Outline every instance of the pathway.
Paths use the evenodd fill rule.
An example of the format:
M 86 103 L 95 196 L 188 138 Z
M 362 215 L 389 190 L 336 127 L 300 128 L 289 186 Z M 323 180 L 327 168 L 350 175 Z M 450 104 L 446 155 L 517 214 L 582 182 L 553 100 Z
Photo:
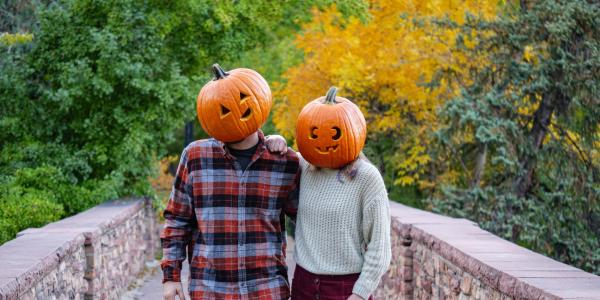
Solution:
M 162 274 L 158 262 L 157 262 L 149 266 L 150 271 L 148 276 L 136 284 L 136 287 L 125 294 L 122 298 L 122 300 L 150 299 L 148 300 L 157 299 L 162 299 Z M 291 281 L 295 267 L 295 261 L 293 260 L 294 254 L 294 240 L 290 237 L 288 237 L 287 253 L 288 277 L 291 283 Z M 189 275 L 188 263 L 184 263 L 181 277 L 184 285 L 184 291 L 187 291 L 187 279 Z

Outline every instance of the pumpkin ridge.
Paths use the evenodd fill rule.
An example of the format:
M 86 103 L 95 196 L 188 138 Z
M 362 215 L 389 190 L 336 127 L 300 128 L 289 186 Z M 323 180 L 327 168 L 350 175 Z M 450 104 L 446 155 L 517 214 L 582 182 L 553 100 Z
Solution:
M 256 120 L 255 116 L 258 110 L 260 114 L 259 115 L 261 120 L 263 117 L 263 113 L 261 109 L 260 108 L 260 104 L 256 103 L 256 96 L 253 90 L 248 87 L 247 83 L 243 80 L 248 77 L 242 77 L 244 78 L 239 78 L 239 82 L 236 82 L 236 87 L 240 90 L 241 90 L 239 84 L 241 84 L 243 88 L 251 91 L 252 92 L 248 95 L 251 97 L 250 102 L 246 101 L 247 105 L 247 107 L 251 109 L 253 115 L 251 119 L 252 120 L 254 121 Z M 240 108 L 240 119 L 244 113 Z M 252 104 L 256 104 L 255 103 L 259 105 L 256 105 L 257 109 L 254 108 Z M 245 124 L 246 122 L 251 120 L 249 118 L 249 120 L 244 121 Z M 259 129 L 262 125 L 263 124 L 259 124 Z M 248 126 L 247 124 L 246 124 L 246 131 Z M 262 94 L 261 97 L 263 96 Z
M 261 87 L 259 86 L 265 85 L 265 87 L 269 87 L 268 86 L 265 81 L 261 80 L 261 78 L 257 77 L 255 73 L 250 70 L 246 71 L 245 69 L 244 72 L 245 73 L 253 76 L 247 76 L 241 79 L 241 81 L 244 81 L 244 79 L 250 80 L 252 84 Z M 270 89 L 268 90 L 264 90 L 266 89 L 259 88 L 260 92 L 262 93 L 261 97 L 268 98 L 270 103 L 272 103 L 272 97 L 267 96 L 270 94 Z
M 358 109 L 357 113 L 357 117 L 358 117 L 361 124 L 365 129 L 365 139 L 363 143 L 363 148 L 366 141 L 366 136 L 367 138 L 366 131 L 367 125 L 366 120 L 360 109 L 361 108 L 357 105 L 356 105 Z M 362 149 L 361 150 L 362 152 Z
M 201 99 L 203 99 L 203 96 L 205 92 L 205 90 L 201 90 L 197 98 L 196 108 L 197 112 L 197 117 L 200 118 L 203 114 L 204 108 L 202 107 L 202 103 Z M 207 132 L 208 132 L 204 125 L 200 122 L 202 124 L 200 124 L 204 131 Z
M 268 118 L 268 114 L 273 105 L 273 101 L 270 89 L 267 84 L 262 84 L 267 82 L 265 81 L 259 77 L 254 76 L 252 77 L 247 77 L 245 78 L 255 85 L 259 86 L 259 87 L 264 85 L 264 89 L 260 88 L 258 89 L 262 94 L 261 96 L 266 100 L 268 108 L 267 107 L 266 115 L 261 105 L 256 106 L 260 112 L 260 114 L 261 118 L 265 118 L 265 121 L 262 123 L 266 122 L 266 118 Z M 246 83 L 245 81 L 242 82 Z
M 239 132 L 243 132 L 247 133 L 249 131 L 248 128 L 247 122 L 237 122 L 237 120 L 234 122 L 233 122 L 236 127 L 237 127 L 238 131 Z M 242 111 L 240 107 L 236 105 L 236 108 L 238 112 L 240 117 L 241 119 Z M 237 95 L 231 90 L 228 90 L 228 91 L 233 97 L 233 99 L 236 99 Z M 239 90 L 239 85 L 238 87 L 236 83 L 234 83 L 235 87 Z
M 248 96 L 250 97 L 249 101 L 246 101 L 247 107 L 244 111 L 240 110 L 240 120 L 242 120 L 246 111 L 249 110 L 251 111 L 248 117 L 243 123 L 245 123 L 246 129 L 249 133 L 253 133 L 251 131 L 250 121 L 257 124 L 257 130 L 261 128 L 263 124 L 260 120 L 267 119 L 263 117 L 263 113 L 261 109 L 261 104 L 257 100 L 259 95 L 255 94 L 257 89 L 249 89 L 253 92 Z M 249 77 L 244 77 L 239 80 L 238 84 L 240 84 L 247 89 L 251 86 L 256 86 L 254 85 L 248 85 L 245 80 Z
M 342 119 L 344 127 L 347 131 L 344 137 L 346 146 L 347 145 L 356 147 L 356 143 L 350 144 L 350 140 L 357 140 L 354 130 L 347 130 L 351 128 L 352 128 L 352 124 L 348 124 L 350 120 L 348 120 L 348 115 L 346 114 L 342 114 L 342 116 L 339 116 L 339 111 L 337 111 L 338 113 L 338 119 Z M 345 156 L 354 156 L 355 154 L 355 149 L 349 149 L 352 147 L 343 147 L 344 155 Z

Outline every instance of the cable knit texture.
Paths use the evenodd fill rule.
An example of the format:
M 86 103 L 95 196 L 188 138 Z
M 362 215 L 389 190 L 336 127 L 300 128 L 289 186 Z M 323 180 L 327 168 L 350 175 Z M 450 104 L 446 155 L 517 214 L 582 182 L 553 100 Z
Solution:
M 338 275 L 360 273 L 360 276 L 353 288 L 353 293 L 367 299 L 377 287 L 382 276 L 388 269 L 391 257 L 389 204 L 384 182 L 377 168 L 369 163 L 361 161 L 358 170 L 357 176 L 352 180 L 342 177 L 343 183 L 338 180 L 338 170 L 309 168 L 309 164 L 301 157 L 302 174 L 301 179 L 299 205 L 297 219 L 295 253 L 296 262 L 305 269 L 316 274 Z

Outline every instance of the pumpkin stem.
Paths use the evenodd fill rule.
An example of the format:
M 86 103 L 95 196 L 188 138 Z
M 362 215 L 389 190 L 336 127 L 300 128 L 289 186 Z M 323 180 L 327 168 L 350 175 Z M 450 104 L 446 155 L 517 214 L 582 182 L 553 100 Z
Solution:
M 323 103 L 328 104 L 335 104 L 337 103 L 335 99 L 336 99 L 337 89 L 335 86 L 331 86 L 326 95 L 326 97 Z
M 212 65 L 212 69 L 215 76 L 214 80 L 217 80 L 222 79 L 229 75 L 229 74 L 222 69 L 219 64 L 216 63 Z

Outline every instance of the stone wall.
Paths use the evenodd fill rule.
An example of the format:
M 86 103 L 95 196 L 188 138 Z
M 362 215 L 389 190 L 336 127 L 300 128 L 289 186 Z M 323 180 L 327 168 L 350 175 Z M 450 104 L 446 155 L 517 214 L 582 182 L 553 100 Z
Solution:
M 54 237 L 46 235 L 26 235 L 7 243 L 0 247 L 0 293 L 0 299 L 83 299 L 83 295 L 87 290 L 87 283 L 84 277 L 86 265 L 85 260 L 84 238 L 81 234 L 61 233 Z
M 559 262 L 511 243 L 479 228 L 476 224 L 464 219 L 455 219 L 412 208 L 395 203 L 390 203 L 392 219 L 392 264 L 375 294 L 375 299 L 543 299 L 600 299 L 600 277 Z
M 29 229 L 19 233 L 17 238 L 0 246 L 0 300 L 9 299 L 116 299 L 127 290 L 128 286 L 145 267 L 145 262 L 153 260 L 159 245 L 158 227 L 155 214 L 148 199 L 131 199 L 108 202 L 66 219 L 49 224 L 41 228 Z
M 476 224 L 464 219 L 454 219 L 390 202 L 392 221 L 392 264 L 375 294 L 376 299 L 600 299 L 600 277 L 585 272 L 515 245 L 479 228 Z M 105 203 L 75 216 L 35 229 L 25 230 L 15 239 L 0 246 L 0 300 L 11 299 L 118 299 L 137 275 L 144 269 L 145 262 L 153 260 L 159 245 L 158 225 L 149 201 L 144 198 Z

